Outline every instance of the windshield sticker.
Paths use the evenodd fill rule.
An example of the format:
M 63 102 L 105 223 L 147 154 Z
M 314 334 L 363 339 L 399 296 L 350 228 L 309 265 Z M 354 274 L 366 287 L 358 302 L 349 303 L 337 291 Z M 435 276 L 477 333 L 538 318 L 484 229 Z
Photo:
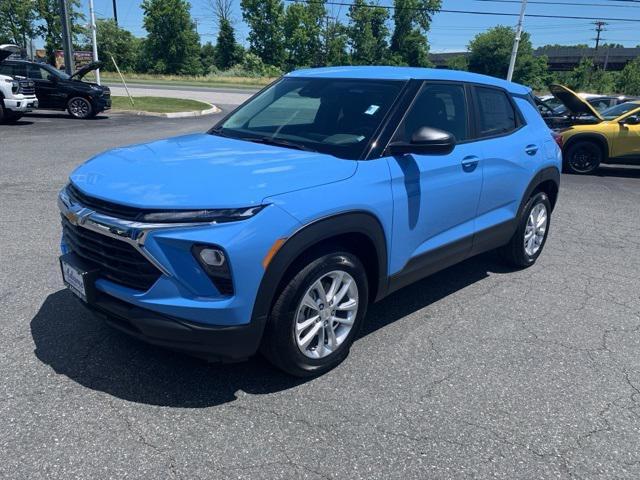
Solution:
M 364 113 L 367 115 L 373 115 L 379 110 L 380 106 L 378 105 L 370 105 Z

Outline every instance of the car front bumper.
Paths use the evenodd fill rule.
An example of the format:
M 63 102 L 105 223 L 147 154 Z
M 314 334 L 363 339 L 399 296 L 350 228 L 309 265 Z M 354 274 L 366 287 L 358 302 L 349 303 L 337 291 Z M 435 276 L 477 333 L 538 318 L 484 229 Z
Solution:
M 34 96 L 29 97 L 25 96 L 19 96 L 13 99 L 4 99 L 4 104 L 5 108 L 14 112 L 24 113 L 29 112 L 33 110 L 38 108 L 38 99 Z
M 214 361 L 239 361 L 244 360 L 255 354 L 259 347 L 265 323 L 265 318 L 255 319 L 247 325 L 231 326 L 214 326 L 187 321 L 134 306 L 98 291 L 92 300 L 83 304 L 109 325 L 135 338 L 148 343 Z

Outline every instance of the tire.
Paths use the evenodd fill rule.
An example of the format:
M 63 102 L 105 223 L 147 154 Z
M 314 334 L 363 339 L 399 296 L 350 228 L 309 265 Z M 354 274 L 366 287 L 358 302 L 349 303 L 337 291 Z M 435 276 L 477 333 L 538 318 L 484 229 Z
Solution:
M 551 205 L 546 193 L 542 192 L 537 192 L 527 202 L 519 219 L 517 229 L 510 242 L 501 249 L 502 256 L 509 265 L 519 268 L 527 268 L 533 265 L 541 254 L 546 243 L 549 231 L 551 216 Z M 538 225 L 531 237 L 531 224 L 535 223 L 534 218 L 540 219 L 537 213 L 544 210 L 545 217 L 545 221 L 543 226 Z
M 272 309 L 261 347 L 262 354 L 275 366 L 292 375 L 300 377 L 309 377 L 319 375 L 328 371 L 335 367 L 345 359 L 363 321 L 368 303 L 368 284 L 366 272 L 358 258 L 348 252 L 333 252 L 310 259 L 288 282 L 277 298 Z M 334 281 L 336 293 L 345 293 L 337 303 L 341 308 L 334 309 L 328 298 L 331 294 Z M 319 282 L 323 287 L 326 295 L 322 298 L 318 286 Z M 298 327 L 306 322 L 308 326 Z M 352 308 L 355 299 L 355 310 Z M 335 333 L 332 337 L 330 330 Z
M 603 159 L 603 152 L 600 145 L 592 141 L 578 141 L 572 144 L 566 151 L 564 155 L 564 170 L 569 173 L 578 174 L 589 174 L 597 170 Z
M 18 113 L 10 112 L 5 111 L 5 121 L 8 123 L 15 123 L 20 120 L 23 116 L 23 114 L 22 113 Z
M 5 109 L 4 105 L 4 101 L 2 97 L 0 95 L 0 123 L 3 123 L 9 119 L 7 119 L 7 115 L 8 111 Z
M 67 110 L 69 114 L 74 118 L 81 119 L 86 119 L 94 117 L 96 114 L 95 109 L 90 101 L 85 98 L 81 97 L 73 97 L 68 100 L 67 105 Z

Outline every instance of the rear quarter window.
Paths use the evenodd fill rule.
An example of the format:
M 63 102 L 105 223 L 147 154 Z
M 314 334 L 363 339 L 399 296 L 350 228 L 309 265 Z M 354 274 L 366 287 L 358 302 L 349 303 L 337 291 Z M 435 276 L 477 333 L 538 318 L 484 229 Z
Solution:
M 510 133 L 518 128 L 518 117 L 512 103 L 506 93 L 501 90 L 491 88 L 479 87 L 475 87 L 478 112 L 479 134 L 482 137 L 486 137 Z

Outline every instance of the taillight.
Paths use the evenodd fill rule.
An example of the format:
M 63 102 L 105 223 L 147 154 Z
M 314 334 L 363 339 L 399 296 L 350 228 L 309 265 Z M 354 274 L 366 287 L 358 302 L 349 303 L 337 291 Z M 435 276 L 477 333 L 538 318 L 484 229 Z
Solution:
M 552 135 L 554 139 L 561 150 L 563 147 L 563 136 L 560 134 L 556 132 L 552 132 Z

